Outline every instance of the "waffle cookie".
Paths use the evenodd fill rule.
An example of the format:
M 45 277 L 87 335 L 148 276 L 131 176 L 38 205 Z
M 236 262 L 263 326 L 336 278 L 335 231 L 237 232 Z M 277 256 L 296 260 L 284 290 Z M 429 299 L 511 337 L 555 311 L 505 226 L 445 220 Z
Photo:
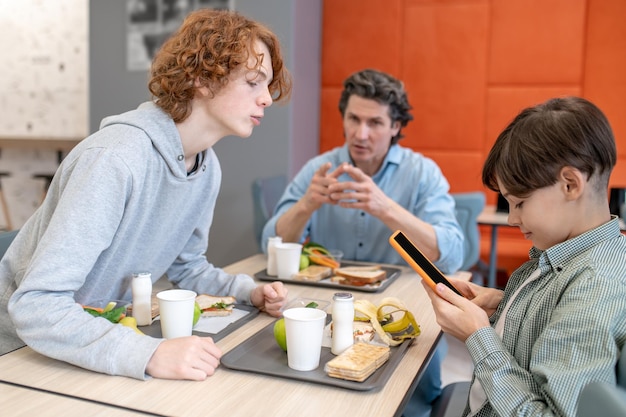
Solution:
M 339 355 L 325 364 L 325 372 L 331 377 L 349 380 L 358 382 L 362 382 L 366 379 L 388 360 L 390 351 L 389 346 L 379 346 L 361 342 L 355 344 Z

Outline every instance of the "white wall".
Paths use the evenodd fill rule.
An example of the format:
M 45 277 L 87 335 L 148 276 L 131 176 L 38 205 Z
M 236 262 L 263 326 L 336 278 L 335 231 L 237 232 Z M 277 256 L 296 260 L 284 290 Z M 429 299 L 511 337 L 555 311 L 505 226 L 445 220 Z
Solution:
M 0 72 L 0 138 L 40 138 L 44 139 L 63 138 L 83 138 L 88 132 L 88 79 L 87 63 L 88 36 L 87 31 L 88 3 L 84 0 L 57 0 L 53 2 L 40 0 L 0 0 L 0 48 L 4 57 Z M 58 153 L 49 149 L 4 148 L 0 150 L 0 172 L 9 175 L 0 177 L 0 186 L 5 204 L 0 204 L 0 229 L 20 228 L 39 205 L 45 190 L 46 180 L 36 177 L 41 174 L 52 174 L 58 166 Z
M 223 171 L 223 181 L 211 231 L 208 257 L 216 266 L 223 266 L 258 251 L 254 236 L 251 185 L 255 178 L 283 174 L 292 177 L 305 161 L 317 153 L 319 141 L 319 103 L 321 50 L 321 22 L 322 0 L 234 0 L 235 8 L 242 13 L 265 23 L 275 31 L 281 40 L 287 66 L 293 74 L 295 86 L 291 102 L 286 105 L 274 105 L 268 110 L 261 126 L 257 127 L 250 138 L 226 137 L 215 146 Z M 85 113 L 77 114 L 76 118 L 86 124 L 90 133 L 96 130 L 102 118 L 132 109 L 150 97 L 147 88 L 147 72 L 126 70 L 126 0 L 90 0 L 88 14 L 88 60 L 89 110 L 88 121 Z M 9 4 L 13 8 L 26 2 L 49 7 L 60 4 L 60 0 L 53 2 L 42 0 L 0 0 L 0 24 Z M 67 18 L 58 16 L 54 19 L 62 28 L 63 33 L 72 33 L 72 25 L 67 25 Z M 75 4 L 86 4 L 85 0 L 63 0 Z M 56 153 L 52 152 L 46 157 L 54 164 Z M 24 157 L 32 161 L 35 157 L 32 153 Z M 32 25 L 33 32 L 41 30 Z

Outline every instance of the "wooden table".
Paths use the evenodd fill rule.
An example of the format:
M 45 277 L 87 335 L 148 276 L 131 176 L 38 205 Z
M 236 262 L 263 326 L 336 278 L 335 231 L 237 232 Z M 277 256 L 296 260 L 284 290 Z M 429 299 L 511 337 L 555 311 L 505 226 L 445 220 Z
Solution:
M 384 297 L 395 296 L 402 300 L 413 313 L 421 327 L 421 334 L 409 348 L 384 387 L 373 391 L 358 391 L 233 370 L 221 366 L 213 376 L 201 382 L 154 379 L 142 381 L 124 377 L 111 376 L 82 369 L 41 355 L 26 347 L 0 357 L 0 382 L 7 382 L 76 398 L 167 416 L 231 415 L 254 416 L 368 416 L 400 416 L 406 402 L 415 388 L 441 334 L 440 327 L 436 324 L 433 309 L 416 273 L 402 266 L 402 275 L 382 293 L 369 293 L 353 291 L 356 299 L 364 298 L 378 304 Z M 275 320 L 266 314 L 259 315 L 217 343 L 223 352 L 227 352 Z M 304 297 L 331 300 L 336 289 L 289 284 L 289 298 Z M 265 268 L 265 256 L 258 254 L 224 268 L 231 273 L 246 273 L 251 275 Z M 38 416 L 59 414 L 44 412 Z M 31 393 L 35 399 L 42 394 Z
M 105 417 L 128 417 L 140 415 L 151 415 L 110 405 L 97 403 L 92 401 L 74 398 L 21 386 L 0 382 L 0 390 L 1 406 L 3 411 L 3 415 L 20 416 L 74 416 Z

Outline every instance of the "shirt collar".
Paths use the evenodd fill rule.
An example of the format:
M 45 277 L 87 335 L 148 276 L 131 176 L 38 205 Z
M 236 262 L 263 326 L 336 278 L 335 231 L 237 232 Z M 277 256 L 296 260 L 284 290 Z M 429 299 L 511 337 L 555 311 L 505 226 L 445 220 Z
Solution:
M 388 163 L 392 163 L 398 165 L 400 164 L 402 157 L 402 153 L 399 145 L 397 144 L 393 144 L 395 145 L 391 145 L 383 163 L 383 167 Z
M 376 183 L 384 176 L 387 169 L 392 166 L 395 168 L 400 165 L 402 158 L 402 153 L 399 145 L 395 144 L 391 145 L 379 170 L 375 174 L 372 178 Z
M 578 256 L 583 252 L 588 250 L 600 242 L 618 237 L 621 233 L 618 217 L 612 214 L 611 220 L 574 238 L 553 246 L 545 251 L 532 247 L 530 251 L 530 257 L 534 259 L 540 258 L 539 265 L 549 264 L 552 269 L 561 270 L 574 258 Z

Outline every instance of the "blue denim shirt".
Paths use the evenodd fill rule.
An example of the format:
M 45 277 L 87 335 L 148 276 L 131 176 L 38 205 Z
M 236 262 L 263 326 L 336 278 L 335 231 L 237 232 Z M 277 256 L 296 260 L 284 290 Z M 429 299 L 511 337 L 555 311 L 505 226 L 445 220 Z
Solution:
M 449 194 L 449 185 L 436 163 L 420 154 L 396 144 L 391 146 L 380 169 L 372 178 L 378 187 L 389 197 L 404 207 L 417 217 L 433 226 L 441 255 L 434 264 L 445 273 L 454 273 L 460 266 L 463 259 L 463 235 L 455 216 L 453 199 Z M 313 214 L 305 228 L 301 241 L 307 238 L 328 248 L 343 250 L 345 260 L 350 260 L 394 264 L 407 264 L 388 242 L 388 238 L 394 232 L 376 218 L 361 210 L 343 208 L 335 205 L 325 204 Z M 263 250 L 267 250 L 267 239 L 276 234 L 276 224 L 278 219 L 304 195 L 316 170 L 324 163 L 332 162 L 331 171 L 344 162 L 351 162 L 347 146 L 344 145 L 320 155 L 308 161 L 287 187 L 276 207 L 273 216 L 264 227 L 262 238 Z M 352 180 L 346 173 L 338 179 L 345 181 Z

